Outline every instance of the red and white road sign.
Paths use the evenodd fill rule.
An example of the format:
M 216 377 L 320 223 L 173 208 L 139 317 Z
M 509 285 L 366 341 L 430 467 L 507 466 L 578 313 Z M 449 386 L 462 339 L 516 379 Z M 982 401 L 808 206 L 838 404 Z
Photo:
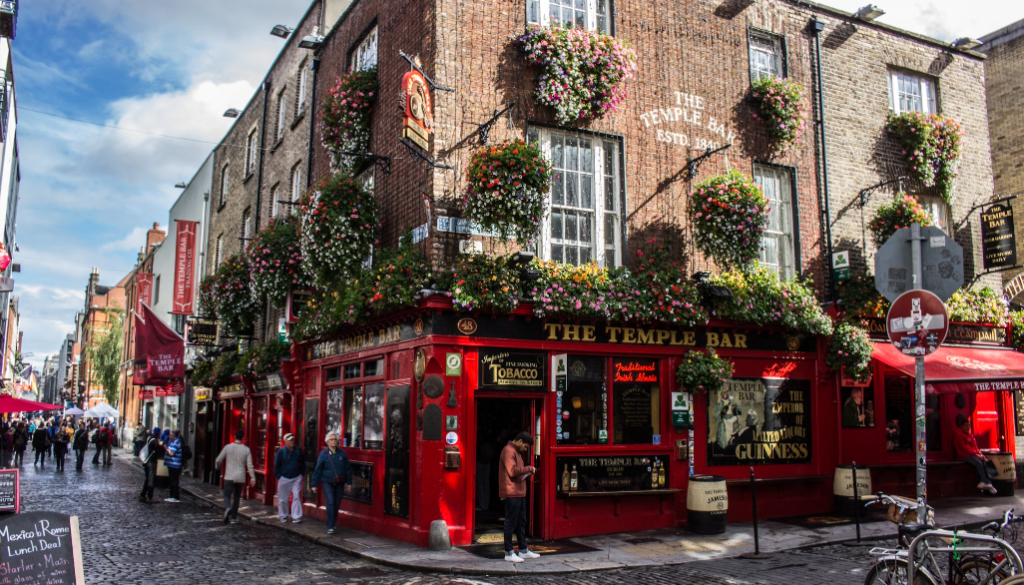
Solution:
M 900 295 L 892 304 L 887 314 L 886 325 L 888 337 L 895 347 L 906 355 L 923 356 L 935 352 L 943 342 L 947 334 L 949 322 L 945 306 L 937 295 L 925 290 L 911 290 Z

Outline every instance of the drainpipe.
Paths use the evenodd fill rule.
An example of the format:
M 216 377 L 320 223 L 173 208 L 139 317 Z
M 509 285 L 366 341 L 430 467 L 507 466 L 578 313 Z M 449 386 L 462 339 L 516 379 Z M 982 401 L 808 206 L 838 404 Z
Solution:
M 270 84 L 269 80 L 265 80 L 262 86 L 264 96 L 260 130 L 260 144 L 259 159 L 257 171 L 257 177 L 254 230 L 253 234 L 260 229 L 260 205 L 261 199 L 263 167 L 265 148 L 266 124 L 266 115 L 270 89 Z M 243 242 L 243 248 L 248 243 Z
M 314 151 L 315 121 L 316 95 L 317 78 L 319 62 L 319 58 L 315 57 L 311 60 L 311 67 L 312 71 L 309 110 L 308 114 L 309 118 L 309 133 L 307 151 L 307 159 L 306 188 L 309 189 L 311 185 L 311 179 L 312 159 Z
M 826 259 L 826 274 L 829 284 L 828 290 L 829 294 L 828 301 L 836 301 L 834 277 L 831 273 L 831 265 L 833 252 L 828 171 L 828 166 L 823 84 L 822 79 L 822 56 L 820 38 L 820 33 L 825 29 L 825 23 L 815 17 L 811 23 L 815 38 L 816 60 L 817 80 L 816 78 L 819 118 L 816 124 L 820 127 L 821 150 L 821 170 L 825 215 L 825 220 L 824 224 L 826 235 L 827 254 Z

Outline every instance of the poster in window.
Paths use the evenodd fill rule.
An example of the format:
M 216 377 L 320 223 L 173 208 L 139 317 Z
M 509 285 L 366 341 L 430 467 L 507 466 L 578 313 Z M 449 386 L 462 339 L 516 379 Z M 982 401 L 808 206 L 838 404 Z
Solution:
M 398 386 L 387 389 L 387 438 L 385 442 L 385 510 L 387 514 L 405 518 L 409 517 L 408 497 L 409 491 L 409 406 L 410 386 Z
M 325 437 L 332 433 L 337 433 L 340 440 L 342 436 L 343 389 L 339 388 L 327 390 L 326 417 L 327 421 L 325 431 Z
M 372 493 L 373 463 L 367 462 L 351 461 L 352 478 L 350 482 L 344 486 L 344 490 L 343 497 L 349 499 L 368 504 L 372 504 Z
M 810 380 L 770 378 L 735 378 L 729 380 L 725 389 L 708 394 L 708 437 L 707 460 L 709 465 L 792 464 L 811 462 L 811 427 Z
M 306 399 L 305 404 L 301 430 L 306 469 L 305 478 L 305 498 L 316 502 L 316 495 L 310 489 L 310 480 L 319 454 L 317 434 L 319 399 Z
M 374 384 L 365 386 L 364 399 L 364 410 L 363 433 L 364 448 L 378 450 L 382 448 L 384 437 L 384 388 L 382 384 Z
M 871 428 L 875 427 L 874 414 L 873 387 L 847 387 L 843 386 L 841 390 L 842 414 L 842 428 Z

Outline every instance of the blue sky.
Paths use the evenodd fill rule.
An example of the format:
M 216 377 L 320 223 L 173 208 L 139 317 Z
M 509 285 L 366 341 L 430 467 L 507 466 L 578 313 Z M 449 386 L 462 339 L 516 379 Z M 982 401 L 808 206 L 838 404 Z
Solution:
M 227 107 L 243 108 L 283 44 L 268 32 L 277 23 L 295 26 L 309 5 L 308 0 L 177 0 L 171 3 L 142 0 L 38 0 L 21 3 L 14 63 L 19 109 L 18 135 L 22 177 L 18 229 L 20 274 L 16 276 L 16 293 L 20 295 L 25 352 L 38 368 L 47 354 L 56 353 L 64 336 L 73 330 L 74 313 L 83 308 L 85 286 L 92 266 L 99 267 L 102 284 L 114 284 L 132 268 L 148 227 L 155 221 L 166 227 L 168 209 L 180 192 L 172 185 L 191 178 L 214 145 L 161 138 L 78 123 L 29 111 L 37 110 L 145 132 L 178 136 L 216 143 L 232 122 L 220 116 Z M 1024 3 L 1019 0 L 885 0 L 875 3 L 889 12 L 880 21 L 949 41 L 962 36 L 981 36 L 1024 17 Z M 864 0 L 824 0 L 829 4 L 852 12 L 868 2 Z

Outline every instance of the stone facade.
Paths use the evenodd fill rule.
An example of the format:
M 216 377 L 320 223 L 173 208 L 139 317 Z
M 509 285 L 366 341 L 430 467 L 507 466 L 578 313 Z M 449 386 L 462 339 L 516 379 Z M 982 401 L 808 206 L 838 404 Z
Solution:
M 980 49 L 986 53 L 988 58 L 985 63 L 986 85 L 990 133 L 992 137 L 992 156 L 994 176 L 995 194 L 1000 196 L 1011 195 L 1024 195 L 1024 140 L 1024 117 L 1020 116 L 1024 108 L 1024 21 L 1020 21 L 981 38 L 985 42 Z M 1024 200 L 1018 198 L 1011 201 L 1014 212 L 1018 263 L 1024 261 Z M 1007 283 L 1022 273 L 1019 269 L 1003 272 L 1003 278 Z M 1013 292 L 1020 292 L 1020 286 L 1013 286 Z

